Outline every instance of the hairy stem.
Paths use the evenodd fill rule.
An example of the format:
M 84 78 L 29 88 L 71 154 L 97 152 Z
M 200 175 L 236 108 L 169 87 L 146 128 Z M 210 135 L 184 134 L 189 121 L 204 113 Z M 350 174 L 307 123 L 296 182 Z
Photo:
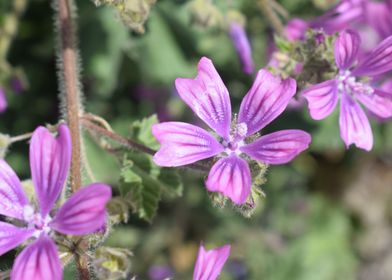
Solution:
M 90 279 L 90 272 L 88 268 L 88 257 L 85 255 L 76 255 L 75 259 L 77 268 L 79 275 L 80 279 L 85 280 L 86 280 Z
M 60 48 L 60 80 L 62 83 L 63 91 L 65 96 L 66 116 L 71 135 L 72 143 L 72 156 L 70 178 L 70 183 L 72 192 L 76 191 L 82 186 L 81 171 L 82 166 L 81 159 L 81 137 L 80 122 L 79 118 L 81 105 L 80 106 L 78 72 L 78 53 L 76 48 L 75 35 L 75 30 L 72 15 L 72 0 L 58 0 L 58 25 Z
M 282 35 L 284 30 L 284 27 L 279 17 L 276 13 L 274 9 L 274 4 L 275 0 L 259 0 L 258 3 L 259 8 L 268 20 L 272 26 L 275 31 L 279 34 Z
M 134 141 L 130 139 L 128 139 L 109 130 L 94 123 L 87 118 L 81 118 L 81 123 L 84 128 L 92 133 L 95 133 L 105 137 L 119 144 L 124 147 L 151 155 L 155 155 L 156 151 L 152 149 Z M 184 166 L 184 167 L 204 172 L 209 172 L 209 167 L 204 165 L 198 164 L 191 164 Z
M 82 146 L 80 122 L 79 116 L 82 115 L 81 96 L 79 79 L 78 56 L 78 52 L 76 46 L 75 26 L 73 20 L 74 11 L 73 0 L 54 0 L 56 11 L 57 9 L 57 27 L 59 46 L 59 71 L 60 89 L 65 106 L 65 116 L 70 130 L 72 143 L 72 154 L 70 176 L 70 184 L 72 192 L 76 192 L 82 186 Z M 89 258 L 83 249 L 88 247 L 88 241 L 85 240 L 79 244 L 79 248 L 82 254 L 74 254 L 77 268 L 79 273 L 79 278 L 83 280 L 90 280 L 89 263 Z

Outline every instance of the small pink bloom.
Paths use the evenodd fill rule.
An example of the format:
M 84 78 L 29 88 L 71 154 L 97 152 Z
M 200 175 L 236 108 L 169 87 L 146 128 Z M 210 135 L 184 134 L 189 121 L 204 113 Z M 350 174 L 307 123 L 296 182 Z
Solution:
M 365 17 L 365 5 L 368 0 L 341 0 L 336 6 L 331 9 L 321 16 L 309 22 L 310 28 L 320 29 L 320 28 L 328 34 L 332 34 L 343 30 L 351 26 L 356 23 L 363 22 Z
M 340 109 L 340 134 L 347 147 L 354 143 L 357 147 L 368 151 L 372 149 L 373 145 L 373 137 L 369 121 L 359 103 L 362 103 L 369 111 L 382 118 L 387 118 L 392 116 L 392 94 L 377 88 L 375 88 L 373 84 L 357 79 L 361 77 L 367 76 L 372 78 L 392 70 L 392 36 L 385 39 L 367 55 L 360 59 L 358 57 L 361 39 L 356 31 L 347 30 L 340 33 L 335 42 L 334 49 L 335 61 L 339 71 L 335 78 L 312 86 L 303 92 L 303 96 L 307 99 L 311 117 L 316 120 L 320 120 L 330 115 L 336 106 L 339 98 L 341 100 Z M 360 60 L 355 67 L 356 60 Z
M 111 187 L 98 183 L 87 186 L 72 195 L 59 209 L 53 216 L 52 211 L 66 181 L 71 159 L 71 141 L 69 129 L 66 125 L 60 125 L 58 129 L 58 135 L 56 139 L 45 127 L 38 127 L 33 134 L 30 146 L 30 163 L 33 181 L 39 204 L 38 210 L 29 203 L 19 179 L 12 169 L 5 161 L 0 159 L 0 214 L 22 221 L 26 227 L 17 227 L 8 223 L 0 222 L 0 256 L 32 237 L 37 239 L 23 250 L 16 258 L 11 274 L 11 280 L 29 280 L 62 279 L 62 269 L 56 246 L 51 238 L 53 230 L 63 234 L 81 235 L 95 232 L 104 225 L 106 218 L 105 206 L 111 195 Z
M 245 31 L 244 27 L 238 23 L 232 22 L 230 25 L 229 33 L 232 40 L 234 46 L 240 59 L 243 69 L 244 73 L 250 74 L 254 72 L 254 66 L 252 56 L 251 46 L 249 40 Z
M 196 262 L 194 270 L 193 280 L 215 280 L 219 275 L 222 269 L 230 254 L 231 245 L 227 245 L 214 249 L 206 251 L 203 245 L 200 245 L 199 251 Z
M 288 41 L 293 42 L 299 40 L 303 40 L 305 35 L 306 30 L 309 28 L 309 24 L 305 21 L 301 19 L 298 18 L 294 18 L 289 21 L 284 29 L 284 34 L 285 36 Z
M 219 75 L 210 60 L 204 57 L 200 61 L 198 67 L 198 74 L 195 79 L 179 78 L 176 81 L 177 90 L 180 96 L 194 112 L 203 121 L 218 134 L 219 140 L 202 128 L 182 122 L 165 122 L 153 126 L 152 133 L 162 145 L 154 157 L 155 163 L 161 166 L 181 166 L 219 155 L 220 159 L 213 165 L 206 182 L 206 186 L 209 191 L 219 192 L 230 198 L 236 204 L 244 204 L 249 195 L 251 188 L 251 174 L 248 164 L 244 159 L 246 154 L 255 159 L 269 164 L 283 164 L 288 162 L 301 152 L 307 148 L 310 142 L 310 135 L 303 131 L 297 130 L 289 130 L 281 131 L 282 134 L 275 133 L 262 137 L 265 141 L 256 141 L 249 143 L 248 138 L 262 129 L 279 116 L 287 106 L 296 91 L 296 81 L 290 78 L 284 80 L 263 69 L 258 72 L 255 82 L 242 101 L 236 123 L 232 125 L 230 100 L 228 92 Z M 278 152 L 273 159 L 269 154 L 274 150 Z M 254 150 L 260 149 L 259 154 Z
M 6 110 L 7 106 L 7 101 L 4 89 L 0 87 L 0 113 L 4 112 Z

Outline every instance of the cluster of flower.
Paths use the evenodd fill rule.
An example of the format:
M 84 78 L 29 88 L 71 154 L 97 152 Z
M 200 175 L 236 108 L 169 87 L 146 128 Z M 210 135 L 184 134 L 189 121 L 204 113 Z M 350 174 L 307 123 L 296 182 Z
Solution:
M 36 195 L 36 199 L 29 200 L 19 179 L 13 170 L 4 160 L 0 159 L 0 214 L 13 221 L 15 225 L 5 222 L 0 222 L 0 256 L 32 238 L 35 240 L 20 253 L 15 260 L 11 274 L 11 279 L 19 280 L 28 279 L 62 279 L 62 267 L 55 243 L 58 234 L 69 235 L 83 235 L 95 232 L 105 227 L 106 215 L 105 205 L 111 197 L 111 187 L 101 183 L 94 183 L 81 189 L 66 200 L 57 211 L 53 211 L 66 181 L 71 160 L 71 139 L 69 130 L 66 125 L 60 125 L 58 129 L 58 135 L 56 139 L 45 127 L 38 127 L 33 134 L 30 146 L 30 161 L 31 173 Z
M 284 130 L 259 137 L 258 132 L 280 115 L 284 111 L 297 90 L 296 82 L 293 78 L 282 79 L 265 69 L 259 70 L 253 85 L 241 102 L 239 113 L 233 119 L 228 91 L 225 86 L 210 59 L 203 57 L 198 64 L 198 75 L 193 79 L 178 78 L 175 84 L 179 95 L 198 117 L 206 123 L 217 135 L 218 141 L 212 134 L 201 128 L 190 124 L 179 122 L 165 122 L 153 126 L 153 134 L 162 146 L 153 158 L 157 165 L 171 167 L 182 166 L 213 157 L 216 161 L 210 171 L 206 181 L 206 188 L 212 192 L 218 192 L 231 199 L 233 203 L 240 205 L 246 202 L 251 192 L 252 176 L 248 162 L 253 160 L 268 164 L 285 164 L 310 146 L 311 136 L 302 130 Z M 364 105 L 372 114 L 384 119 L 392 117 L 392 95 L 391 82 L 385 74 L 392 69 L 392 1 L 379 2 L 363 0 L 343 0 L 339 4 L 322 16 L 308 22 L 298 19 L 291 20 L 285 29 L 286 39 L 290 41 L 303 40 L 308 29 L 315 29 L 327 35 L 338 33 L 334 42 L 334 57 L 337 71 L 334 78 L 310 86 L 298 94 L 307 100 L 311 117 L 315 120 L 324 119 L 332 113 L 340 98 L 340 116 L 339 121 L 341 137 L 347 148 L 352 144 L 369 152 L 373 146 L 373 136 L 369 121 L 360 104 Z M 206 267 L 216 262 L 216 270 L 205 272 L 202 277 L 201 265 L 196 265 L 194 279 L 216 279 L 229 253 L 229 246 L 214 250 L 206 254 L 201 246 L 198 263 L 211 256 Z M 232 26 L 230 34 L 245 72 L 252 72 L 253 64 L 250 49 L 250 43 L 242 26 Z M 376 41 L 361 43 L 361 32 L 365 37 L 377 37 Z M 364 34 L 371 31 L 375 34 Z
M 305 131 L 293 129 L 280 131 L 261 136 L 260 131 L 282 114 L 297 91 L 296 81 L 291 78 L 284 79 L 264 69 L 259 70 L 253 85 L 241 102 L 239 113 L 232 118 L 232 110 L 228 91 L 210 59 L 204 57 L 199 61 L 197 78 L 178 78 L 175 83 L 179 95 L 198 117 L 212 129 L 213 134 L 197 126 L 181 122 L 166 122 L 154 125 L 151 132 L 162 145 L 153 158 L 157 165 L 171 167 L 181 166 L 214 157 L 214 163 L 205 182 L 208 191 L 220 193 L 239 206 L 246 203 L 250 196 L 253 176 L 249 163 L 256 161 L 266 165 L 285 164 L 309 147 L 311 136 Z M 62 279 L 62 267 L 54 240 L 60 235 L 83 235 L 105 230 L 106 215 L 105 206 L 111 196 L 111 187 L 100 183 L 94 183 L 73 194 L 55 211 L 55 205 L 63 189 L 71 162 L 71 141 L 69 129 L 64 125 L 59 125 L 57 139 L 44 127 L 37 128 L 32 137 L 30 147 L 30 161 L 32 177 L 38 202 L 29 202 L 19 179 L 11 168 L 4 160 L 0 160 L 0 213 L 15 223 L 0 222 L 0 256 L 30 239 L 35 239 L 16 258 L 11 274 L 11 279 Z M 322 29 L 325 34 L 338 33 L 334 43 L 334 56 L 337 71 L 334 78 L 311 86 L 299 93 L 307 100 L 311 117 L 316 120 L 321 120 L 331 114 L 340 98 L 340 134 L 347 147 L 352 144 L 369 152 L 373 145 L 373 137 L 369 121 L 360 104 L 364 105 L 370 112 L 381 118 L 392 118 L 392 93 L 387 90 L 389 83 L 386 73 L 392 69 L 392 0 L 381 3 L 364 0 L 344 0 L 324 15 L 308 22 L 297 19 L 290 22 L 285 31 L 288 40 L 302 40 L 307 29 L 312 28 Z M 195 267 L 194 280 L 213 280 L 217 278 L 230 253 L 230 244 L 207 252 L 201 245 Z M 253 72 L 249 42 L 240 26 L 232 25 L 230 32 L 246 72 Z M 362 46 L 360 33 L 365 31 L 364 26 L 371 26 L 378 37 L 377 42 L 371 49 Z

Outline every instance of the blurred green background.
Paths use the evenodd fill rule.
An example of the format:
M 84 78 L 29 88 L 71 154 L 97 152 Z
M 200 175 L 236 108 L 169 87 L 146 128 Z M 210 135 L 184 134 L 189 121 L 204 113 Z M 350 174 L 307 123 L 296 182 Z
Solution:
M 184 187 L 180 196 L 164 196 L 151 223 L 145 221 L 136 214 L 131 214 L 129 222 L 115 226 L 106 242 L 107 246 L 125 248 L 132 251 L 130 275 L 137 275 L 137 279 L 163 279 L 165 273 L 177 279 L 190 279 L 199 244 L 202 240 L 208 249 L 230 243 L 233 250 L 220 279 L 317 280 L 365 279 L 380 280 L 392 279 L 392 123 L 372 121 L 376 145 L 370 154 L 354 148 L 346 150 L 339 136 L 338 121 L 336 114 L 321 122 L 313 122 L 305 109 L 286 112 L 263 132 L 292 128 L 303 129 L 312 133 L 313 139 L 310 149 L 288 165 L 271 167 L 267 174 L 267 182 L 263 187 L 266 197 L 259 200 L 255 213 L 251 218 L 246 218 L 230 206 L 222 208 L 214 207 L 203 185 L 204 174 L 184 169 L 180 171 Z M 242 73 L 235 51 L 225 30 L 218 27 L 201 27 L 195 24 L 190 1 L 159 0 L 152 10 L 143 34 L 137 34 L 122 23 L 113 7 L 105 6 L 96 7 L 92 1 L 78 1 L 78 23 L 85 110 L 105 118 L 119 134 L 130 136 L 132 122 L 157 113 L 161 120 L 184 120 L 198 122 L 175 93 L 174 82 L 175 77 L 193 77 L 196 73 L 196 65 L 202 55 L 211 58 L 229 90 L 234 112 L 238 109 L 240 101 L 252 84 L 253 77 Z M 10 81 L 0 73 L 0 78 L 6 91 L 9 107 L 0 117 L 0 132 L 13 136 L 34 130 L 39 125 L 56 123 L 61 114 L 56 73 L 55 40 L 53 29 L 53 12 L 47 0 L 30 0 L 7 57 L 8 63 L 24 71 L 27 83 L 22 93 L 16 93 L 6 84 Z M 243 12 L 247 19 L 247 31 L 252 42 L 253 56 L 257 69 L 265 66 L 267 45 L 271 40 L 269 23 L 257 8 L 256 0 L 214 1 L 221 14 L 233 9 Z M 119 194 L 120 163 L 112 156 L 105 153 L 87 136 L 85 140 L 87 153 L 95 177 L 112 185 L 115 193 Z M 294 16 L 308 18 L 321 13 L 330 1 L 284 0 L 279 2 Z M 22 179 L 29 179 L 27 142 L 13 144 L 6 158 Z M 15 250 L 1 257 L 0 270 L 10 269 Z M 0 3 L 0 23 L 4 21 L 11 6 L 7 0 Z

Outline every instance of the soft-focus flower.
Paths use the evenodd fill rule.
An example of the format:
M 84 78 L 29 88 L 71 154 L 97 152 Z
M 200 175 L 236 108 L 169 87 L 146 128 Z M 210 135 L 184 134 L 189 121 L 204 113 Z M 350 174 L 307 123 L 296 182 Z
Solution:
M 356 61 L 360 45 L 360 36 L 354 31 L 348 30 L 341 33 L 335 41 L 334 49 L 335 63 L 339 70 L 335 78 L 312 86 L 304 91 L 303 96 L 308 100 L 311 117 L 316 120 L 321 120 L 331 114 L 340 98 L 340 134 L 347 147 L 352 144 L 367 151 L 371 150 L 373 145 L 373 137 L 369 121 L 359 103 L 362 103 L 368 110 L 382 118 L 387 118 L 392 116 L 392 95 L 374 86 L 369 82 L 359 77 L 374 77 L 383 74 L 392 69 L 392 36 L 383 41 L 367 55 L 360 60 L 357 66 L 352 67 Z
M 392 6 L 391 1 L 379 2 L 371 1 L 367 1 L 365 5 L 365 10 L 364 14 L 366 23 L 370 26 L 375 30 L 376 30 L 380 38 L 383 39 L 387 37 L 392 35 Z
M 356 23 L 364 21 L 365 13 L 365 5 L 368 0 L 342 0 L 334 7 L 321 16 L 316 18 L 309 22 L 310 27 L 318 29 L 320 28 L 327 33 L 330 34 L 341 31 L 351 26 Z
M 245 159 L 246 155 L 254 160 L 269 164 L 283 164 L 289 162 L 297 155 L 308 147 L 311 139 L 309 134 L 300 130 L 285 130 L 265 135 L 252 142 L 249 137 L 265 127 L 281 114 L 296 91 L 296 81 L 290 78 L 283 80 L 273 75 L 266 70 L 260 70 L 252 87 L 242 101 L 238 115 L 232 125 L 231 106 L 228 91 L 211 61 L 205 57 L 200 60 L 198 67 L 198 76 L 194 79 L 180 78 L 176 79 L 176 87 L 180 96 L 199 118 L 218 134 L 219 142 L 210 133 L 199 127 L 181 122 L 166 122 L 154 125 L 152 129 L 153 134 L 161 144 L 159 151 L 154 155 L 154 160 L 157 165 L 170 167 L 186 165 L 204 159 L 219 155 L 220 159 L 211 168 L 206 183 L 207 189 L 212 192 L 219 192 L 230 198 L 235 204 L 242 204 L 246 202 L 251 190 L 251 174 L 249 166 Z
M 148 275 L 151 280 L 155 280 L 170 279 L 172 278 L 174 274 L 173 270 L 170 266 L 166 265 L 156 265 L 149 268 Z
M 305 21 L 301 19 L 297 18 L 292 18 L 287 24 L 284 29 L 284 35 L 287 40 L 291 42 L 293 42 L 299 40 L 303 40 L 305 35 L 306 30 L 309 28 L 309 24 Z
M 4 112 L 6 110 L 7 106 L 7 101 L 4 89 L 0 87 L 0 113 Z
M 106 217 L 105 205 L 111 196 L 111 188 L 105 184 L 95 183 L 81 189 L 70 197 L 58 210 L 54 215 L 51 211 L 63 188 L 69 169 L 71 158 L 71 140 L 69 130 L 66 125 L 60 125 L 58 129 L 58 137 L 54 138 L 46 128 L 38 127 L 33 134 L 30 146 L 30 164 L 33 182 L 39 205 L 35 206 L 29 202 L 24 192 L 19 179 L 12 169 L 5 161 L 0 159 L 0 214 L 18 220 L 20 227 L 4 222 L 0 222 L 0 255 L 6 253 L 32 237 L 36 239 L 19 254 L 14 263 L 11 274 L 11 280 L 27 280 L 62 279 L 62 268 L 55 243 L 53 239 L 54 231 L 64 234 L 82 235 L 94 232 L 104 225 Z
M 227 245 L 214 249 L 206 251 L 203 245 L 200 245 L 199 251 L 194 269 L 193 280 L 215 280 L 219 275 L 222 269 L 230 254 L 231 245 Z
M 251 46 L 248 38 L 244 28 L 242 25 L 235 22 L 232 22 L 230 25 L 229 31 L 232 41 L 242 65 L 244 73 L 251 74 L 254 70 L 254 66 L 252 56 Z

